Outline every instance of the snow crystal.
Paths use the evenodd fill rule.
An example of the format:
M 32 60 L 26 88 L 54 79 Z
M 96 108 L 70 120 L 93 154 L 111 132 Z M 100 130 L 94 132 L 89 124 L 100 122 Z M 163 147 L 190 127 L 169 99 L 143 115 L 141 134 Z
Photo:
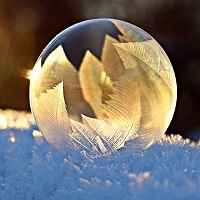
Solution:
M 38 130 L 30 113 L 13 111 L 0 111 L 0 199 L 5 200 L 17 199 L 21 200 L 60 199 L 125 199 L 140 199 L 144 200 L 149 199 L 200 199 L 200 154 L 199 147 L 200 143 L 191 143 L 188 139 L 184 140 L 181 136 L 177 135 L 166 136 L 161 141 L 145 151 L 139 153 L 135 153 L 129 149 L 124 148 L 117 155 L 108 157 L 103 157 L 92 159 L 88 159 L 83 156 L 70 152 L 66 155 L 61 154 L 46 142 Z

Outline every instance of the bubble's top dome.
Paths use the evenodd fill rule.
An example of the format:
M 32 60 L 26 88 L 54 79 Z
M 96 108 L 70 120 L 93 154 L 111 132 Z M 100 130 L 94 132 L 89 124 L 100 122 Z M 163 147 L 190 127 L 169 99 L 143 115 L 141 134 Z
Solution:
M 106 19 L 93 19 L 95 20 L 90 20 L 79 23 L 72 26 L 66 29 L 53 39 L 44 51 L 42 55 L 43 59 L 47 59 L 46 58 L 50 52 L 51 53 L 54 49 L 60 45 L 62 46 L 66 55 L 71 63 L 78 69 L 79 69 L 82 60 L 84 56 L 86 51 L 88 50 L 94 54 L 100 60 L 105 37 L 107 35 L 117 40 L 123 36 L 123 30 L 110 20 Z M 127 26 L 134 28 L 134 32 L 132 32 L 130 36 L 133 40 L 137 41 L 144 41 L 148 39 L 152 39 L 152 37 L 137 27 L 133 25 L 126 23 Z
M 93 156 L 108 154 L 116 151 L 120 148 L 126 146 L 130 146 L 138 148 L 145 148 L 151 145 L 155 141 L 160 139 L 168 127 L 174 112 L 176 100 L 176 84 L 174 72 L 170 62 L 164 51 L 156 41 L 148 33 L 133 25 L 119 20 L 111 19 L 95 19 L 82 22 L 74 25 L 68 28 L 56 36 L 43 51 L 35 65 L 32 75 L 30 89 L 30 101 L 32 110 L 39 128 L 47 141 L 57 147 L 65 150 L 77 148 Z

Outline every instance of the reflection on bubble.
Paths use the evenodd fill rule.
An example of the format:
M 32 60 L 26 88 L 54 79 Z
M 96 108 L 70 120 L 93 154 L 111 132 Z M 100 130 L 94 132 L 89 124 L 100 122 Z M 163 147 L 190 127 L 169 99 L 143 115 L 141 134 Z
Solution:
M 56 147 L 66 152 L 70 149 L 76 149 L 91 157 L 106 155 L 117 152 L 117 149 L 124 147 L 132 147 L 131 150 L 145 149 L 155 142 L 160 140 L 168 127 L 172 118 L 174 112 L 176 101 L 176 82 L 174 72 L 171 64 L 167 56 L 164 51 L 160 46 L 152 37 L 142 30 L 135 26 L 122 21 L 111 19 L 98 19 L 83 22 L 70 27 L 62 32 L 54 38 L 42 53 L 36 63 L 31 76 L 30 95 L 30 100 L 32 111 L 35 117 L 38 127 L 47 141 Z

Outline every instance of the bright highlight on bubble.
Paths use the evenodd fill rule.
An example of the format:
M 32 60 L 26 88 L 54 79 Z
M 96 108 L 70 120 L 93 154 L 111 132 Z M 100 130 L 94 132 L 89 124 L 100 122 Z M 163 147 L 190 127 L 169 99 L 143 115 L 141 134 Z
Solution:
M 77 150 L 91 157 L 113 154 L 120 148 L 131 148 L 133 150 L 145 149 L 155 142 L 160 140 L 168 127 L 171 121 L 175 108 L 177 93 L 175 75 L 171 64 L 166 54 L 159 44 L 148 34 L 139 28 L 129 23 L 113 19 L 96 19 L 82 22 L 68 28 L 55 37 L 45 49 L 40 56 L 35 66 L 31 75 L 30 94 L 30 104 L 38 126 L 42 134 L 49 143 L 65 152 L 71 151 L 72 149 Z

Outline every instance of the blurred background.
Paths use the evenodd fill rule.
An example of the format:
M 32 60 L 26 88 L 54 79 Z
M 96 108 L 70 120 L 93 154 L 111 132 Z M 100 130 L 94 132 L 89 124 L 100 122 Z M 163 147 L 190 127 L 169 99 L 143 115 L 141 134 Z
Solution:
M 121 19 L 136 25 L 143 29 L 153 36 L 161 45 L 165 50 L 171 61 L 177 78 L 178 90 L 178 100 L 175 114 L 167 133 L 179 134 L 197 141 L 200 137 L 200 0 L 114 0 L 32 0 L 0 0 L 0 109 L 30 110 L 29 103 L 28 92 L 29 86 L 28 73 L 33 67 L 39 55 L 43 49 L 54 36 L 64 29 L 73 24 L 88 19 L 105 17 L 112 18 Z

